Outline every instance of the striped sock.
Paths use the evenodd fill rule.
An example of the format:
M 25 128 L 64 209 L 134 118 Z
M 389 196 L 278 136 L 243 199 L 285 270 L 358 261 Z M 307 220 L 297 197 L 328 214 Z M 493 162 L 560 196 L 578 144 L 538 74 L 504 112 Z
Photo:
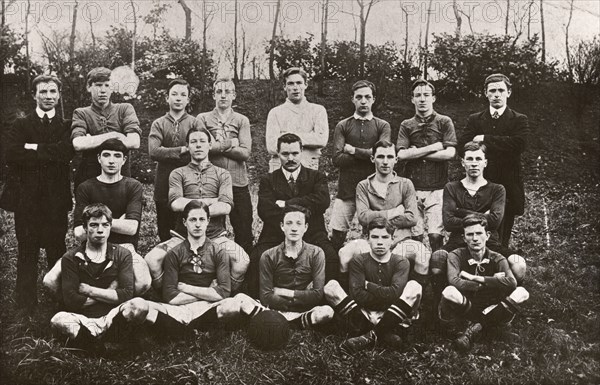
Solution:
M 253 308 L 249 315 L 249 317 L 253 317 L 265 310 L 267 310 L 268 309 L 259 304 L 256 304 Z
M 301 316 L 291 321 L 290 320 L 291 325 L 295 328 L 307 330 L 313 328 L 313 322 L 311 318 L 311 315 L 312 311 L 308 311 L 301 314 Z
M 334 307 L 334 311 L 342 316 L 345 321 L 345 327 L 350 334 L 364 334 L 372 326 L 368 320 L 363 314 L 358 304 L 347 295 L 339 304 Z
M 392 305 L 387 309 L 382 318 L 375 328 L 375 332 L 380 336 L 383 334 L 388 333 L 392 331 L 396 325 L 409 318 L 413 308 L 400 298 L 396 303 Z
M 339 304 L 334 307 L 334 311 L 344 316 L 346 316 L 354 309 L 358 306 L 354 300 L 353 300 L 348 296 L 346 296 Z

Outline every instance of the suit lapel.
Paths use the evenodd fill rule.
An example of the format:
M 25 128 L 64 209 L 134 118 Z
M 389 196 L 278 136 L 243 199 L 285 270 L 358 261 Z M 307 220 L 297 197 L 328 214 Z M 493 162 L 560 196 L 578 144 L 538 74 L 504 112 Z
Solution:
M 274 186 L 276 194 L 284 197 L 290 199 L 288 198 L 294 197 L 288 182 L 281 168 L 273 172 Z

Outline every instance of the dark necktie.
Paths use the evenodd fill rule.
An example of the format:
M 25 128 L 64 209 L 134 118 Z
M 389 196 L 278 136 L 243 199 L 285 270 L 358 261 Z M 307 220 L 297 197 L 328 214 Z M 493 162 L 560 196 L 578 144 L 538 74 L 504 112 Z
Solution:
M 44 114 L 43 119 L 42 117 L 42 122 L 44 126 L 48 126 L 50 124 L 50 120 L 47 114 Z
M 292 175 L 290 175 L 288 182 L 293 195 L 296 196 L 298 195 L 298 189 L 297 184 Z
M 500 115 L 499 115 L 498 111 L 494 111 L 494 114 L 492 116 L 493 119 L 499 119 Z

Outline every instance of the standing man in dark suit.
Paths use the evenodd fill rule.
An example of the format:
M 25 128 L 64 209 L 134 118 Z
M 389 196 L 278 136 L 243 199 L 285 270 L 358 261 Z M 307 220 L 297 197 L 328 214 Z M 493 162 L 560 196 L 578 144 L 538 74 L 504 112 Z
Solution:
M 263 222 L 263 228 L 257 243 L 251 253 L 250 264 L 247 275 L 248 293 L 257 299 L 258 292 L 259 261 L 265 251 L 281 244 L 284 240 L 284 234 L 280 225 L 285 207 L 289 205 L 301 206 L 309 210 L 311 214 L 308 223 L 308 228 L 303 239 L 307 242 L 323 249 L 325 256 L 325 282 L 331 279 L 336 279 L 339 271 L 339 259 L 335 250 L 329 241 L 325 226 L 323 214 L 330 204 L 330 198 L 327 181 L 324 174 L 301 165 L 302 147 L 302 142 L 299 136 L 291 133 L 287 133 L 280 136 L 277 141 L 277 149 L 281 167 L 263 177 L 260 182 L 258 208 L 258 213 Z
M 16 290 L 17 304 L 29 312 L 37 305 L 37 292 L 38 262 L 40 247 L 45 249 L 49 268 L 53 266 L 60 257 L 66 252 L 65 239 L 68 223 L 67 215 L 72 206 L 69 172 L 69 164 L 75 153 L 70 140 L 70 125 L 57 115 L 55 108 L 59 100 L 62 83 L 55 76 L 41 75 L 32 80 L 33 97 L 37 105 L 35 111 L 24 117 L 17 119 L 7 132 L 4 139 L 7 163 L 9 167 L 8 178 L 0 202 L 0 208 L 15 212 L 15 229 L 18 242 L 18 252 Z
M 515 216 L 523 214 L 525 201 L 524 186 L 521 170 L 521 153 L 525 150 L 530 130 L 527 116 L 510 109 L 507 105 L 507 100 L 511 94 L 511 83 L 507 76 L 500 74 L 492 74 L 485 79 L 484 91 L 490 105 L 486 110 L 469 116 L 466 129 L 459 143 L 459 148 L 463 148 L 465 143 L 470 141 L 481 142 L 487 146 L 488 167 L 485 169 L 484 178 L 490 181 L 504 186 L 506 190 L 506 205 L 503 219 L 499 229 L 499 235 L 502 246 L 508 248 L 510 238 Z

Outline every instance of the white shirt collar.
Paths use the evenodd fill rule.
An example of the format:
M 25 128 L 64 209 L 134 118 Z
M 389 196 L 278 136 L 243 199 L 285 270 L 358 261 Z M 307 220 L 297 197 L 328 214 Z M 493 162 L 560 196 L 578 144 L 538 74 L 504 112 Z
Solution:
M 48 111 L 43 111 L 41 108 L 37 107 L 36 108 L 36 112 L 39 118 L 41 119 L 43 118 L 45 114 L 47 114 L 49 119 L 53 119 L 54 118 L 56 113 L 56 109 L 54 107 L 52 110 Z
M 297 181 L 298 177 L 299 174 L 302 167 L 303 166 L 299 166 L 294 172 L 290 172 L 286 170 L 282 167 L 281 169 L 284 174 L 285 178 L 289 181 L 291 175 L 293 177 L 294 181 Z
M 491 117 L 492 116 L 493 116 L 496 111 L 498 112 L 499 116 L 503 116 L 502 115 L 507 107 L 505 104 L 502 108 L 498 109 L 496 109 L 490 106 L 489 109 Z
M 372 112 L 370 113 L 366 116 L 362 116 L 358 114 L 355 112 L 353 116 L 355 120 L 364 120 L 368 121 L 372 120 L 374 116 Z

